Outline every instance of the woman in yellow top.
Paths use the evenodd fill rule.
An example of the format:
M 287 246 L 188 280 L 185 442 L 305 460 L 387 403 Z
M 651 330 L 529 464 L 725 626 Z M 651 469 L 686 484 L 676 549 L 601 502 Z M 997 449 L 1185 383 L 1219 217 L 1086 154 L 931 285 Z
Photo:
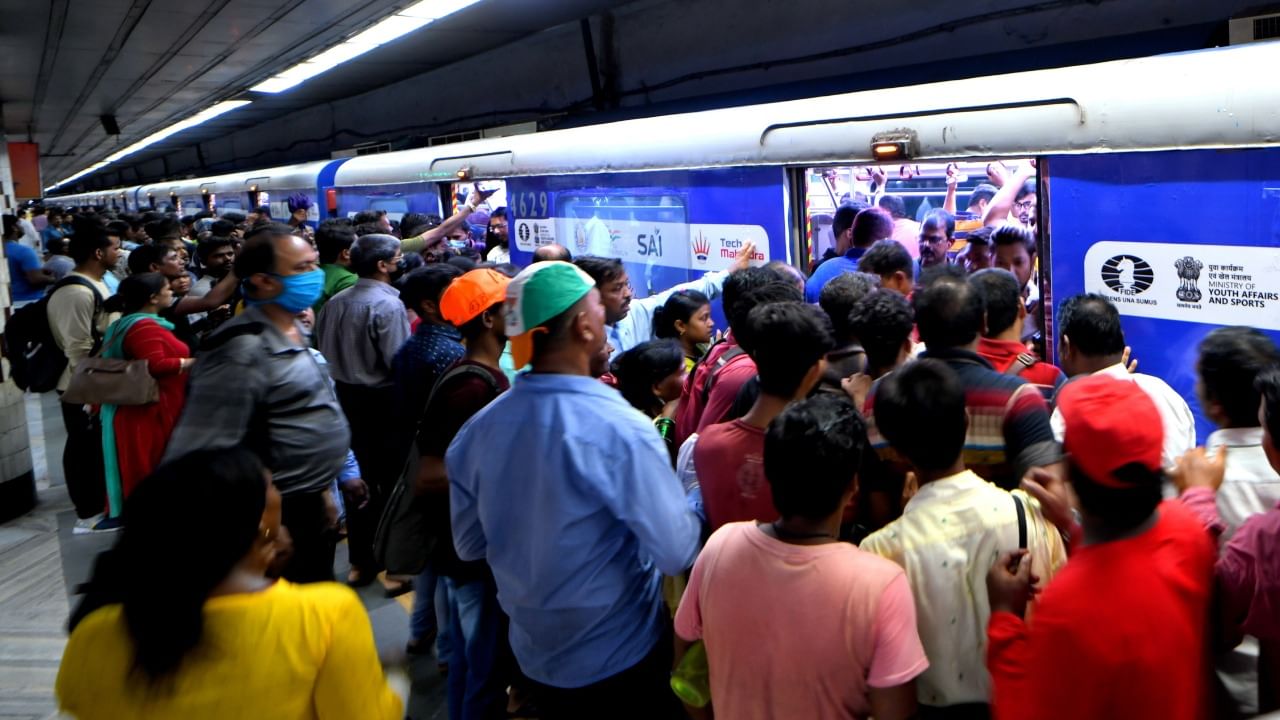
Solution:
M 686 371 L 690 372 L 706 352 L 709 344 L 713 342 L 714 321 L 711 316 L 710 299 L 704 294 L 695 290 L 683 290 L 672 293 L 663 305 L 656 309 L 653 318 L 653 334 L 656 338 L 677 340 L 684 350 Z
M 268 473 L 253 454 L 242 449 L 195 453 L 163 466 L 138 486 L 125 504 L 126 525 L 116 546 L 99 557 L 85 598 L 70 619 L 72 631 L 57 678 L 56 692 L 62 712 L 78 718 L 285 719 L 353 717 L 400 720 L 403 706 L 382 674 L 367 613 L 352 590 L 336 583 L 297 585 L 267 578 L 268 571 L 288 542 L 281 538 L 281 501 Z

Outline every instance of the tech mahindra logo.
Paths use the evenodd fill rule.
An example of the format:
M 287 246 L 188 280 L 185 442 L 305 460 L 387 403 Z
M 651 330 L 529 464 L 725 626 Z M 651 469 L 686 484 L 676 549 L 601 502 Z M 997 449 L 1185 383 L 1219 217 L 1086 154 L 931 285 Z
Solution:
M 700 231 L 692 242 L 692 248 L 695 259 L 700 263 L 706 263 L 708 259 L 710 248 L 710 240 L 705 237 Z

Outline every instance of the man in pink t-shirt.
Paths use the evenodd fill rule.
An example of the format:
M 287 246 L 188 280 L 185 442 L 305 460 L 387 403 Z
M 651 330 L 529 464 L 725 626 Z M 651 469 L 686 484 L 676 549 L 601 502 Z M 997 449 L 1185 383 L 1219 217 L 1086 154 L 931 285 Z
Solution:
M 821 720 L 873 716 L 879 720 L 898 720 L 916 715 L 915 678 L 929 666 L 917 633 L 914 603 L 905 575 L 899 566 L 836 539 L 844 509 L 851 501 L 856 485 L 856 470 L 866 449 L 865 426 L 847 398 L 826 394 L 792 404 L 771 423 L 764 442 L 764 468 L 780 518 L 772 523 L 745 522 L 726 524 L 712 535 L 696 562 L 675 619 L 675 632 L 684 643 L 703 639 L 707 653 L 712 706 L 717 717 Z
M 793 301 L 769 303 L 755 307 L 748 316 L 739 339 L 754 358 L 760 381 L 760 393 L 752 407 L 742 418 L 709 426 L 694 440 L 693 461 L 711 531 L 729 522 L 752 520 L 773 520 L 776 512 L 763 469 L 764 430 L 791 402 L 806 397 L 821 379 L 825 370 L 825 356 L 835 346 L 830 319 L 815 306 Z

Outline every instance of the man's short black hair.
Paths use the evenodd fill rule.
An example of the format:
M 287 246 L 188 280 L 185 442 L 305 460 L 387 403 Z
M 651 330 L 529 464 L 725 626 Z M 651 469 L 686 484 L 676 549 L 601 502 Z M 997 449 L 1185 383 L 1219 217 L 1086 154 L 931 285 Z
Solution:
M 941 471 L 950 468 L 961 455 L 967 434 L 967 424 L 964 387 L 954 370 L 941 361 L 924 359 L 911 362 L 883 377 L 876 386 L 873 401 L 873 412 L 877 427 L 892 447 L 918 469 L 928 471 Z
M 778 397 L 790 398 L 795 395 L 805 376 L 835 345 L 830 321 L 820 309 L 799 301 L 763 303 L 752 309 L 747 318 L 748 332 L 743 335 L 751 341 L 749 351 L 757 367 L 761 392 Z
M 748 318 L 752 311 L 759 306 L 771 303 L 796 302 L 803 302 L 803 292 L 792 283 L 783 279 L 775 272 L 770 271 L 770 281 L 749 291 L 743 296 L 735 300 L 731 310 L 726 310 L 726 317 L 736 341 L 746 352 L 751 353 L 754 349 L 753 325 Z
M 407 273 L 398 284 L 401 298 L 405 305 L 416 312 L 424 301 L 439 302 L 441 296 L 455 278 L 463 274 L 462 270 L 451 265 L 443 263 L 427 265 Z
M 830 320 L 836 343 L 846 345 L 854 341 L 854 336 L 850 329 L 849 317 L 854 305 L 871 291 L 879 287 L 880 277 L 864 272 L 850 272 L 840 274 L 825 284 L 820 292 L 819 304 Z
M 861 248 L 870 247 L 874 242 L 891 237 L 894 229 L 893 218 L 889 213 L 879 208 L 869 208 L 858 213 L 854 220 L 852 242 L 853 246 Z
M 227 247 L 234 247 L 235 243 L 231 238 L 213 236 L 197 244 L 196 249 L 196 255 L 203 265 L 207 259 L 214 251 Z
M 992 236 L 994 232 L 995 228 L 991 226 L 983 226 L 983 227 L 968 231 L 966 238 L 967 242 L 972 245 L 979 246 L 990 246 Z
M 922 228 L 927 227 L 939 227 L 943 229 L 947 238 L 953 238 L 955 231 L 955 219 L 953 215 L 945 210 L 939 208 L 931 211 L 925 216 L 921 224 Z
M 371 277 L 379 272 L 378 263 L 383 262 L 390 262 L 395 256 L 401 252 L 399 239 L 393 236 L 381 233 L 359 237 L 351 247 L 351 270 L 363 279 Z
M 266 223 L 255 226 L 246 236 L 242 249 L 234 262 L 234 273 L 243 282 L 255 274 L 264 273 L 271 274 L 276 272 L 275 242 L 281 237 L 293 237 L 293 227 L 280 223 Z
M 1015 324 L 1018 318 L 1018 311 L 1023 303 L 1020 287 L 1017 277 L 1007 270 L 996 268 L 989 268 L 978 271 L 969 277 L 969 281 L 982 296 L 986 307 L 986 337 L 995 337 Z
M 212 223 L 210 227 L 210 231 L 214 236 L 223 237 L 229 237 L 236 228 L 236 224 L 226 219 L 219 219 Z
M 1263 370 L 1280 365 L 1280 351 L 1267 335 L 1251 327 L 1223 327 L 1210 332 L 1200 344 L 1198 370 L 1206 398 L 1220 404 L 1232 427 L 1257 427 L 1258 411 L 1261 401 L 1261 394 L 1254 383 Z
M 890 277 L 896 272 L 902 271 L 908 279 L 914 278 L 914 262 L 908 250 L 900 243 L 891 239 L 879 240 L 869 248 L 859 260 L 858 267 L 859 271 L 872 274 L 882 278 Z
M 82 224 L 78 223 L 74 233 L 69 239 L 68 246 L 68 253 L 77 265 L 81 264 L 89 260 L 98 251 L 110 247 L 113 236 L 108 234 L 104 228 L 96 224 L 87 222 Z
M 166 217 L 147 223 L 144 228 L 147 235 L 151 240 L 156 241 L 178 237 L 181 235 L 181 224 L 176 220 Z
M 1263 425 L 1270 437 L 1272 443 L 1280 444 L 1280 367 L 1272 367 L 1260 373 L 1255 381 L 1255 387 L 1262 399 L 1261 405 Z
M 826 518 L 839 510 L 842 498 L 853 484 L 867 448 L 866 429 L 861 417 L 844 395 L 822 393 L 790 405 L 772 421 L 766 432 L 763 453 L 765 474 L 770 486 L 773 504 L 782 517 L 799 517 L 812 520 Z
M 990 202 L 994 197 L 997 191 L 996 187 L 986 183 L 982 183 L 975 187 L 971 193 L 967 202 L 966 208 L 971 207 L 982 201 Z
M 885 369 L 893 366 L 914 327 L 914 314 L 908 299 L 893 290 L 876 289 L 860 300 L 851 311 L 849 321 L 850 329 L 866 352 L 868 369 Z
M 1122 354 L 1125 346 L 1125 340 L 1118 309 L 1106 298 L 1097 294 L 1087 293 L 1068 297 L 1060 306 L 1057 318 L 1060 334 L 1068 339 L 1076 351 L 1088 357 L 1099 357 Z
M 985 305 L 982 294 L 969 284 L 963 270 L 953 265 L 943 264 L 926 270 L 922 277 L 923 287 L 913 294 L 913 308 L 920 337 L 929 349 L 959 348 L 973 342 L 982 330 L 985 317 Z
M 161 264 L 166 256 L 175 251 L 168 245 L 153 244 L 149 245 L 141 245 L 129 253 L 127 263 L 130 274 L 136 275 L 154 271 L 151 266 Z
M 906 218 L 906 208 L 904 200 L 900 196 L 887 194 L 881 197 L 878 202 L 878 206 L 884 209 L 890 213 L 894 219 Z
M 357 213 L 352 220 L 353 226 L 358 226 L 362 224 L 369 223 L 377 224 L 380 218 L 385 217 L 388 213 L 384 210 L 365 210 Z
M 847 201 L 840 204 L 833 215 L 832 228 L 833 236 L 837 237 L 846 230 L 852 227 L 854 220 L 860 210 L 859 206 Z
M 1035 194 L 1037 191 L 1037 184 L 1035 178 L 1029 178 L 1020 186 L 1015 197 L 1015 201 L 1020 201 L 1028 195 Z
M 1097 483 L 1086 476 L 1068 459 L 1068 474 L 1073 490 L 1085 512 L 1101 521 L 1111 531 L 1122 531 L 1134 528 L 1150 517 L 1162 500 L 1163 473 L 1137 463 L 1131 463 L 1114 470 L 1113 475 L 1129 487 L 1117 488 Z
M 315 239 L 321 265 L 336 263 L 343 250 L 349 250 L 356 239 L 356 232 L 348 222 L 336 220 L 327 220 L 320 223 L 315 234 Z
M 1037 250 L 1035 236 L 1028 228 L 1016 223 L 1004 223 L 991 232 L 991 244 L 997 248 L 1021 243 L 1026 249 L 1028 255 L 1035 256 Z
M 403 214 L 399 224 L 400 233 L 402 238 L 412 238 L 433 227 L 429 225 L 430 220 L 426 214 L 414 212 Z
M 353 228 L 357 237 L 361 237 L 367 235 L 384 234 L 385 230 L 376 222 L 355 223 Z
M 621 259 L 584 255 L 574 259 L 573 263 L 580 269 L 592 277 L 598 288 L 603 289 L 605 285 L 615 281 L 627 273 Z
M 731 273 L 725 280 L 722 290 L 722 304 L 725 316 L 729 323 L 731 330 L 734 325 L 734 318 L 737 314 L 736 308 L 746 300 L 748 294 L 757 289 L 783 280 L 775 271 L 766 267 L 749 267 Z M 740 314 L 740 319 L 745 320 L 745 315 L 753 305 L 748 303 L 744 312 Z

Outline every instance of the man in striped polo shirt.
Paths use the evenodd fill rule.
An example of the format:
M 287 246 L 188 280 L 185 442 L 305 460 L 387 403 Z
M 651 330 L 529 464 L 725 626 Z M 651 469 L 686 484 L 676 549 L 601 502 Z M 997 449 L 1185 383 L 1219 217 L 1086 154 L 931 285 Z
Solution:
M 970 284 L 961 270 L 952 266 L 942 266 L 926 274 L 924 287 L 913 295 L 913 304 L 918 332 L 927 349 L 920 357 L 941 360 L 956 373 L 964 388 L 968 425 L 963 451 L 964 465 L 983 478 L 1007 490 L 1014 489 L 1032 468 L 1043 468 L 1056 473 L 1061 471 L 1061 452 L 1052 432 L 1048 407 L 1040 392 L 1023 378 L 997 371 L 976 350 L 985 325 L 985 304 L 982 293 Z M 874 386 L 866 402 L 869 437 L 873 447 L 893 467 L 904 473 L 906 466 L 880 434 L 874 423 Z

